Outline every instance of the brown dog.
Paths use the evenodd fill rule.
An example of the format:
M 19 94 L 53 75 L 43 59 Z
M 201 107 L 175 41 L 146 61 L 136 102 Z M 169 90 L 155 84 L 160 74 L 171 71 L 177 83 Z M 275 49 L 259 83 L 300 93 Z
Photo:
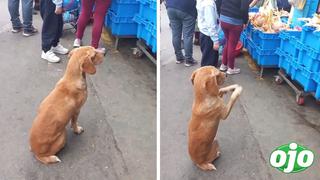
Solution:
M 36 158 L 43 163 L 47 164 L 52 163 L 60 162 L 60 159 L 54 155 L 64 147 L 66 140 L 66 126 L 71 119 L 71 126 L 73 129 L 74 133 L 79 134 L 84 131 L 82 127 L 78 126 L 77 119 L 80 112 L 80 109 L 85 102 L 87 98 L 86 73 L 95 75 L 96 71 L 95 65 L 102 63 L 103 59 L 103 54 L 95 50 L 94 48 L 88 46 L 75 49 L 69 53 L 70 58 L 64 75 L 58 82 L 55 87 L 47 97 L 42 101 L 38 110 L 38 114 L 33 122 L 30 132 L 30 147 Z
M 227 118 L 235 102 L 241 93 L 242 91 L 242 87 L 238 85 L 233 85 L 219 89 L 219 87 L 225 82 L 225 74 L 212 66 L 205 66 L 193 72 L 191 79 L 194 86 L 194 100 L 192 110 L 192 116 L 189 125 L 189 153 L 192 160 L 197 166 L 203 170 L 216 170 L 215 166 L 212 163 L 220 154 L 218 142 L 215 138 L 216 136 L 220 120 Z M 222 96 L 229 91 L 233 91 L 230 101 L 225 106 Z

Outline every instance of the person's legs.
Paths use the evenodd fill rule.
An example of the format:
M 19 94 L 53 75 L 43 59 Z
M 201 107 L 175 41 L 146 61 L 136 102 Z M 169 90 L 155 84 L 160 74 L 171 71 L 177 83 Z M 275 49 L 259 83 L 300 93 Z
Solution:
M 178 18 L 177 13 L 179 11 L 168 7 L 167 12 L 170 21 L 170 25 L 172 32 L 172 41 L 174 48 L 177 62 L 181 62 L 184 61 L 185 58 L 183 54 L 182 53 L 181 47 L 182 29 L 182 20 Z
M 10 14 L 13 30 L 17 29 L 15 30 L 21 29 L 23 25 L 22 24 L 19 17 L 20 16 L 19 13 L 19 0 L 8 0 L 8 9 Z
M 80 16 L 77 23 L 77 27 L 76 38 L 78 39 L 82 39 L 83 37 L 86 26 L 90 19 L 90 15 L 93 8 L 94 2 L 95 1 L 89 0 L 82 0 L 81 3 L 81 11 Z
M 103 25 L 104 25 L 105 15 L 110 5 L 111 1 L 109 0 L 96 0 L 95 9 L 93 26 L 92 33 L 92 37 L 91 46 L 95 48 L 98 48 L 99 42 L 101 36 Z
M 222 56 L 222 65 L 227 66 L 228 64 L 228 44 L 229 34 L 229 30 L 227 24 L 223 22 L 221 22 L 221 27 L 224 33 L 225 43 Z
M 31 31 L 33 30 L 32 21 L 33 15 L 32 17 L 33 5 L 33 0 L 22 0 L 22 9 L 23 19 L 23 23 L 24 31 Z
M 55 47 L 57 46 L 59 42 L 61 37 L 62 37 L 63 27 L 63 17 L 61 13 L 60 15 L 56 15 L 57 23 L 56 33 L 55 38 L 53 42 L 52 46 Z
M 49 51 L 51 48 L 56 42 L 57 34 L 59 31 L 59 16 L 55 14 L 55 7 L 54 3 L 50 0 L 42 0 L 40 4 L 40 10 L 41 16 L 43 20 L 42 33 L 42 50 L 45 52 Z
M 183 28 L 182 26 L 184 44 L 185 55 L 186 61 L 193 61 L 193 34 L 194 34 L 196 18 L 186 13 L 182 12 L 181 11 L 180 15 L 183 19 Z
M 213 47 L 213 43 L 210 37 L 205 35 L 201 33 L 200 34 L 200 48 L 202 53 L 201 66 L 216 66 L 217 60 Z
M 235 51 L 242 31 L 242 26 L 240 25 L 230 25 L 230 31 L 228 42 L 228 66 L 229 68 L 234 69 L 235 59 L 236 55 Z

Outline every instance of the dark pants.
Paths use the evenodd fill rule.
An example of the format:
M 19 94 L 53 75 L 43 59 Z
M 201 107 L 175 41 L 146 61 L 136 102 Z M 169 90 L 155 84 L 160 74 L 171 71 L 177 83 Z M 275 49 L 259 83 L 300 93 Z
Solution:
M 168 7 L 167 12 L 169 18 L 172 31 L 172 41 L 177 59 L 180 60 L 186 59 L 187 61 L 189 60 L 193 60 L 193 36 L 195 27 L 196 17 L 194 17 L 185 12 L 173 8 L 169 8 Z M 183 55 L 181 45 L 182 33 L 183 35 L 183 39 L 185 55 Z
M 223 52 L 222 63 L 232 69 L 234 68 L 236 54 L 235 53 L 236 47 L 240 37 L 240 35 L 243 29 L 243 26 L 241 25 L 234 25 L 227 23 L 221 21 L 221 27 L 224 33 L 225 39 L 226 39 L 226 43 L 224 47 Z
M 21 28 L 23 27 L 25 31 L 32 31 L 33 28 L 32 23 L 33 18 L 32 15 L 32 7 L 33 1 L 31 0 L 8 0 L 8 7 L 11 19 L 13 29 L 14 28 Z M 20 18 L 19 7 L 21 1 L 22 9 L 23 24 L 21 23 Z
M 59 15 L 55 14 L 55 9 L 56 7 L 52 0 L 41 0 L 40 5 L 40 13 L 43 20 L 42 33 L 42 50 L 45 52 L 49 51 L 51 48 L 57 46 L 62 35 L 63 25 L 63 19 L 62 14 Z
M 213 49 L 213 42 L 210 37 L 205 35 L 205 34 L 200 33 L 200 48 L 202 53 L 201 66 L 213 66 L 217 67 L 218 63 L 219 53 L 218 51 Z

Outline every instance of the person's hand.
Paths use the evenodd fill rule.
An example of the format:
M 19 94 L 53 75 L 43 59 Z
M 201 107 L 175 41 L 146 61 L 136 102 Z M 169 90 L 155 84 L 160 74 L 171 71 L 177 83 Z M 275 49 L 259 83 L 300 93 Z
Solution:
M 248 25 L 247 24 L 243 24 L 243 30 L 247 28 Z
M 213 49 L 215 50 L 219 50 L 219 46 L 220 46 L 219 42 L 214 42 Z
M 58 15 L 63 13 L 64 11 L 62 7 L 56 7 L 55 11 L 55 15 L 56 13 Z

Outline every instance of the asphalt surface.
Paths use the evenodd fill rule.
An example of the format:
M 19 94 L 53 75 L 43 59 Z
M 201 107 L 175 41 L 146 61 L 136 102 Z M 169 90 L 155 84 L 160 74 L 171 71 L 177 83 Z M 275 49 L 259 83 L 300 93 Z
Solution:
M 145 58 L 139 59 L 133 59 L 131 48 L 135 47 L 135 40 L 121 40 L 119 51 L 112 50 L 107 53 L 104 63 L 99 66 L 95 75 L 87 77 L 89 97 L 86 103 L 82 109 L 79 118 L 79 123 L 86 131 L 80 135 L 75 135 L 69 127 L 66 146 L 58 155 L 63 162 L 47 166 L 38 162 L 29 151 L 28 138 L 28 133 L 40 102 L 51 91 L 55 84 L 63 75 L 67 62 L 67 57 L 62 55 L 62 62 L 57 64 L 51 64 L 40 58 L 41 50 L 40 34 L 27 38 L 23 37 L 22 34 L 14 34 L 10 32 L 10 23 L 7 8 L 7 1 L 0 1 L 0 26 L 0 80 L 1 84 L 0 93 L 0 141 L 1 145 L 0 152 L 0 160 L 1 164 L 0 175 L 0 180 L 61 180 L 66 179 L 70 180 L 135 179 L 155 179 L 156 173 L 156 68 L 152 62 Z M 74 36 L 73 31 L 66 30 L 61 40 L 63 45 L 71 50 Z M 37 14 L 34 18 L 34 24 L 41 31 L 41 17 Z M 91 32 L 89 28 L 84 39 L 85 44 L 89 44 Z
M 168 20 L 165 8 L 161 5 L 161 89 L 161 164 L 161 179 L 170 180 L 199 180 L 213 179 L 226 180 L 246 180 L 250 179 L 281 180 L 291 179 L 295 180 L 306 179 L 315 180 L 320 178 L 319 168 L 320 168 L 318 152 L 320 148 L 320 144 L 319 140 L 320 136 L 320 109 L 313 98 L 307 98 L 305 106 L 298 106 L 295 101 L 295 95 L 292 90 L 286 84 L 278 85 L 274 83 L 274 76 L 277 70 L 267 70 L 262 80 L 257 78 L 257 73 L 252 71 L 249 67 L 247 62 L 243 56 L 237 58 L 236 65 L 240 67 L 242 71 L 240 75 L 232 76 L 228 76 L 225 85 L 234 84 L 236 83 L 243 86 L 243 92 L 239 99 L 236 103 L 227 120 L 220 123 L 218 134 L 218 138 L 221 149 L 221 157 L 214 162 L 218 171 L 208 172 L 204 172 L 198 169 L 192 162 L 189 157 L 187 149 L 187 129 L 189 119 L 191 115 L 191 110 L 193 99 L 192 85 L 190 81 L 191 73 L 200 66 L 187 68 L 183 64 L 175 65 L 175 57 L 171 41 L 171 34 Z M 292 174 L 285 174 L 273 168 L 269 164 L 270 153 L 277 147 L 291 142 L 296 142 L 312 149 L 315 153 L 315 163 L 308 169 L 300 173 Z M 194 58 L 200 61 L 201 55 L 199 47 L 195 45 L 194 50 Z

